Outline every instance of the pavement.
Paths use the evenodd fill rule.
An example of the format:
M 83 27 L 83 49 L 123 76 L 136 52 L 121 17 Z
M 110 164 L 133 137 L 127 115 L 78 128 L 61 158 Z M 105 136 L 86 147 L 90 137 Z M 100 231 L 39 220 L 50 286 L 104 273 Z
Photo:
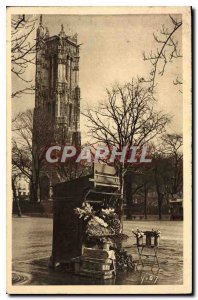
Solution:
M 51 254 L 52 244 L 52 218 L 38 218 L 32 217 L 20 218 L 14 217 L 13 220 L 13 279 L 13 284 L 20 285 L 107 285 L 117 284 L 121 285 L 154 284 L 159 284 L 163 285 L 170 284 L 182 284 L 183 280 L 183 221 L 124 221 L 124 233 L 128 234 L 130 237 L 124 245 L 127 251 L 133 255 L 133 259 L 138 260 L 138 253 L 135 244 L 135 238 L 131 235 L 131 230 L 138 228 L 144 230 L 159 229 L 162 233 L 158 255 L 160 266 L 160 270 L 155 270 L 151 271 L 150 267 L 140 268 L 136 271 L 132 272 L 122 272 L 118 273 L 115 279 L 106 280 L 106 281 L 85 277 L 70 274 L 60 269 L 53 270 L 49 266 L 49 262 Z

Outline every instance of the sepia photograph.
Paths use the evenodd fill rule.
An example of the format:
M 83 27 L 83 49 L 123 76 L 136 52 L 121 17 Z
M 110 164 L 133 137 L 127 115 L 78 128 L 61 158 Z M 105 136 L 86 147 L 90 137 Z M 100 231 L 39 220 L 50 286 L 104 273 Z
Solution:
M 191 7 L 7 7 L 7 201 L 7 294 L 192 294 L 192 186 L 191 145 L 192 141 L 191 48 Z

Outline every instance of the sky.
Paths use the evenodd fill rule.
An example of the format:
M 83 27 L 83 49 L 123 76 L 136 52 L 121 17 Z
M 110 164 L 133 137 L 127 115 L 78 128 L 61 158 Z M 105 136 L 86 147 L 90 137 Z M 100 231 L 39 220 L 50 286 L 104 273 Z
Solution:
M 78 33 L 78 43 L 82 44 L 80 48 L 80 81 L 79 85 L 81 89 L 81 110 L 83 111 L 87 104 L 91 107 L 105 99 L 105 89 L 110 87 L 115 83 L 125 83 L 138 76 L 146 78 L 151 70 L 151 64 L 143 60 L 143 52 L 149 53 L 151 50 L 155 51 L 157 46 L 154 40 L 153 33 L 158 33 L 164 23 L 168 28 L 171 23 L 168 15 L 132 15 L 43 15 L 43 25 L 48 27 L 50 36 L 56 35 L 60 32 L 62 23 L 66 34 L 70 35 Z M 182 57 L 167 65 L 164 77 L 157 77 L 156 97 L 158 101 L 156 105 L 158 110 L 162 110 L 166 113 L 171 113 L 172 117 L 172 121 L 168 128 L 169 132 L 175 132 L 182 133 L 182 95 L 179 91 L 179 88 L 172 83 L 179 74 L 180 78 L 182 74 Z M 34 107 L 34 95 L 23 95 L 21 98 L 12 100 L 12 110 L 14 114 Z M 30 66 L 26 73 L 28 79 L 33 79 L 34 85 L 35 66 Z M 14 90 L 23 85 L 20 81 L 13 77 L 12 84 Z M 86 138 L 85 120 L 81 116 L 81 127 L 82 135 Z M 177 39 L 181 45 L 182 40 L 182 32 L 180 29 L 177 34 Z M 37 32 L 34 32 L 32 38 L 35 38 Z M 38 15 L 33 17 L 39 17 Z

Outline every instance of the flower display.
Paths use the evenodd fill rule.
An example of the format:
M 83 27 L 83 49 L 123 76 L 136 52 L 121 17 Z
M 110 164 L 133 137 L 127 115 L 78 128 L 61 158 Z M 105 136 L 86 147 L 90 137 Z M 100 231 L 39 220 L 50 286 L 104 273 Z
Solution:
M 119 242 L 123 240 L 128 238 L 128 236 L 122 233 L 121 234 L 122 228 L 121 223 L 117 214 L 113 208 L 100 209 L 102 210 L 96 212 L 93 208 L 89 203 L 83 203 L 81 208 L 77 208 L 76 207 L 75 212 L 79 217 L 79 218 L 84 220 L 85 225 L 85 232 L 86 238 L 88 241 L 91 237 L 91 239 L 95 239 L 99 242 L 103 241 L 105 237 L 106 241 L 107 240 L 111 239 L 112 242 L 119 241 Z
M 161 235 L 161 231 L 152 229 L 153 235 L 157 237 L 160 237 Z
M 135 262 L 134 264 L 133 258 L 131 254 L 127 253 L 127 251 L 123 249 L 115 249 L 116 263 L 116 269 L 119 271 L 125 271 L 129 272 L 134 270 L 135 268 Z
M 86 220 L 93 216 L 94 216 L 94 211 L 92 206 L 88 203 L 83 203 L 82 206 L 82 208 L 77 208 L 75 209 L 75 213 L 79 216 L 80 220 L 81 218 L 85 220 Z
M 93 218 L 97 223 L 103 227 L 106 227 L 104 228 L 108 227 L 108 225 L 103 219 L 96 216 L 93 217 Z
M 85 227 L 84 234 L 84 242 L 87 247 L 98 247 L 106 250 L 110 248 L 115 251 L 116 263 L 116 269 L 119 271 L 134 271 L 134 263 L 131 255 L 126 252 L 125 250 L 120 247 L 122 242 L 123 241 L 128 239 L 128 236 L 122 232 L 121 222 L 117 214 L 113 208 L 104 208 L 96 212 L 91 205 L 87 203 L 83 203 L 82 208 L 76 208 L 75 213 L 80 217 L 78 218 L 83 219 Z M 104 248 L 106 244 L 107 248 Z
M 86 229 L 86 233 L 88 237 L 96 237 L 107 236 L 113 233 L 109 230 L 111 229 L 106 227 L 108 227 L 108 224 L 103 221 L 103 220 L 98 217 L 93 217 L 87 224 Z
M 115 210 L 113 208 L 109 208 L 107 209 L 102 209 L 101 212 L 102 214 L 107 216 L 114 215 L 115 214 Z

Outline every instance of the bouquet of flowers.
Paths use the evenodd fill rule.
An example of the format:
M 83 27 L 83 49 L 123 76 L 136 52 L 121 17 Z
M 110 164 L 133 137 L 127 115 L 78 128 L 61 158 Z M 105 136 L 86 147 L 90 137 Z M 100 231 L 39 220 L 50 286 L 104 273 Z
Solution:
M 84 220 L 86 224 L 85 235 L 86 233 L 86 237 L 89 241 L 90 238 L 95 239 L 99 242 L 104 242 L 104 238 L 106 238 L 106 240 L 110 240 L 114 242 L 118 242 L 117 241 L 116 239 L 121 240 L 128 238 L 128 236 L 124 234 L 121 233 L 122 229 L 121 223 L 118 216 L 113 208 L 102 209 L 98 212 L 94 211 L 93 207 L 88 203 L 83 203 L 81 208 L 77 208 L 76 207 L 75 212 L 79 217 L 79 218 Z
M 133 260 L 133 258 L 131 254 L 127 253 L 127 251 L 123 249 L 117 249 L 119 248 L 115 249 L 116 263 L 116 267 L 117 271 L 125 271 L 129 272 L 134 270 L 135 268 L 135 264 Z
M 88 203 L 83 203 L 82 206 L 82 208 L 77 208 L 76 207 L 75 212 L 79 217 L 81 220 L 81 218 L 85 220 L 86 220 L 93 217 L 95 213 L 92 206 Z
M 103 219 L 96 216 L 92 216 L 94 217 L 90 219 L 87 224 L 86 233 L 89 237 L 97 237 L 108 236 L 112 234 L 113 234 L 112 228 L 110 228 L 106 222 Z
M 143 238 L 144 234 L 145 233 L 137 228 L 136 231 L 133 229 L 132 228 L 132 232 L 135 236 L 135 237 L 139 239 L 139 238 Z
M 153 235 L 157 237 L 160 237 L 161 235 L 161 231 L 152 229 Z
M 132 229 L 132 233 L 135 235 L 136 239 L 137 245 L 142 245 L 143 244 L 143 240 L 144 232 L 140 230 L 137 228 L 136 231 Z

